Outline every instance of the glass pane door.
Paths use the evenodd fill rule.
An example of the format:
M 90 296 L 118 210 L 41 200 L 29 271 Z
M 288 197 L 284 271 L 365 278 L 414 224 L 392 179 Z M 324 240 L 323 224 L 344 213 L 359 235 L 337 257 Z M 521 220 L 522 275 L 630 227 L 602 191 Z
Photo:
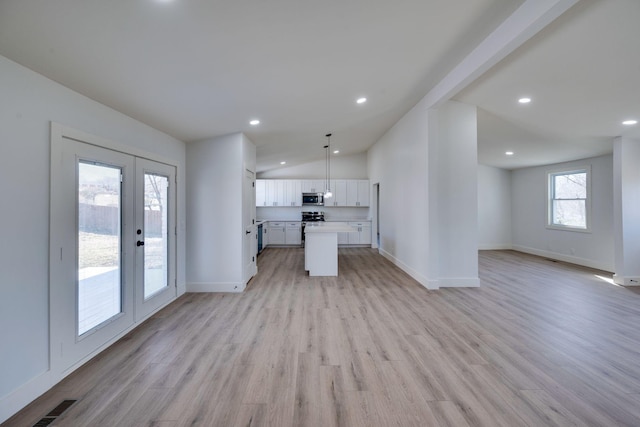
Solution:
M 52 132 L 50 255 L 50 293 L 50 366 L 52 372 L 64 372 L 95 352 L 134 324 L 134 258 L 135 254 L 134 213 L 134 157 L 81 141 L 85 134 L 77 134 L 72 138 L 61 135 L 63 129 L 59 128 L 57 132 Z
M 175 167 L 146 159 L 136 158 L 135 164 L 136 176 L 136 215 L 136 229 L 135 304 L 135 319 L 142 319 L 176 296 L 175 267 L 176 234 L 175 229 Z
M 121 221 L 122 212 L 121 169 L 117 167 L 80 161 L 78 165 L 78 240 L 77 323 L 77 332 L 79 336 L 97 327 L 122 312 L 121 249 L 122 242 Z
M 147 299 L 168 286 L 168 199 L 169 177 L 151 173 L 144 173 L 144 216 L 143 220 L 144 240 L 144 299 Z

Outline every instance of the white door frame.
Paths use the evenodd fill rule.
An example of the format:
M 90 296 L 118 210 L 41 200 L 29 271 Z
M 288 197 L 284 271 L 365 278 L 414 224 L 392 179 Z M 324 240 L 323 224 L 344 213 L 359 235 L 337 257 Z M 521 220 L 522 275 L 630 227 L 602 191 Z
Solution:
M 134 216 L 135 196 L 135 157 L 141 157 L 169 165 L 177 174 L 177 166 L 159 157 L 52 122 L 51 127 L 51 173 L 49 277 L 50 356 L 49 377 L 51 385 L 56 383 L 123 336 L 160 308 L 176 298 L 177 293 L 175 279 L 177 259 L 176 224 L 176 195 L 171 203 L 173 214 L 173 228 L 170 255 L 173 283 L 168 293 L 170 297 L 152 309 L 135 316 L 135 301 L 134 290 L 142 284 L 135 284 L 135 220 Z M 122 167 L 124 201 L 122 219 L 123 223 L 122 248 L 122 278 L 124 282 L 122 314 L 79 338 L 76 327 L 77 249 L 77 194 L 65 187 L 71 182 L 77 183 L 76 165 L 79 158 L 85 158 L 90 161 Z

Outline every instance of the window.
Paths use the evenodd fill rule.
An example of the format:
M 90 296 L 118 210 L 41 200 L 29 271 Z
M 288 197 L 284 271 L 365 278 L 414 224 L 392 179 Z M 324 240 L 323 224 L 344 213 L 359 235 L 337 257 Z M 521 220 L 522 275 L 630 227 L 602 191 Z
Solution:
M 548 214 L 548 227 L 568 230 L 583 231 L 589 231 L 590 181 L 590 172 L 589 168 L 584 168 L 577 170 L 553 172 L 548 173 L 549 181 Z

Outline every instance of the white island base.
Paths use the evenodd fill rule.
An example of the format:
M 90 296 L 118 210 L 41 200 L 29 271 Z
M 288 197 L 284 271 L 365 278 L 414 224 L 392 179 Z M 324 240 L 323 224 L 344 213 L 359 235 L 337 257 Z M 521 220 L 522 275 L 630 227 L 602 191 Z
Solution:
M 305 228 L 305 270 L 309 272 L 309 276 L 338 276 L 338 232 L 357 232 L 357 230 L 345 223 L 319 223 L 307 224 Z

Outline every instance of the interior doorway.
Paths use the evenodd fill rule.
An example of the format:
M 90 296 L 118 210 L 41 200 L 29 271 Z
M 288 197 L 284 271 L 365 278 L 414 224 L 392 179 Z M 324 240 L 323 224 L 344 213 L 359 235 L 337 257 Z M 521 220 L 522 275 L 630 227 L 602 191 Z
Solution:
M 376 182 L 373 186 L 373 200 L 372 207 L 373 205 L 372 222 L 372 232 L 373 230 L 372 248 L 380 249 L 380 184 Z

